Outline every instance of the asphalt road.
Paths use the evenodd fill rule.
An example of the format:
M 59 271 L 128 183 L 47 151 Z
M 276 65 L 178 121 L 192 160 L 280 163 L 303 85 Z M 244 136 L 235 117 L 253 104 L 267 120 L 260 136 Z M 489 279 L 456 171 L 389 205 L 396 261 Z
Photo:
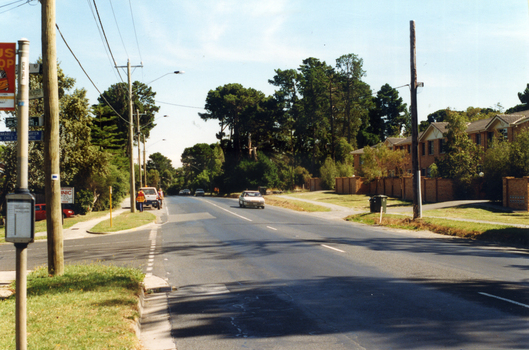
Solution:
M 148 264 L 149 250 L 151 245 L 150 236 L 150 229 L 123 234 L 101 235 L 95 235 L 89 238 L 69 239 L 64 239 L 64 259 L 67 264 L 78 263 L 104 263 L 137 268 L 141 269 L 145 272 Z M 27 249 L 28 263 L 28 269 L 32 270 L 37 267 L 47 265 L 47 242 L 43 240 L 38 240 L 33 243 L 29 244 Z M 13 243 L 0 244 L 0 271 L 16 271 L 16 253 Z
M 166 201 L 168 215 L 159 229 L 160 253 L 156 258 L 156 274 L 164 274 L 177 290 L 169 295 L 173 336 L 178 350 L 195 349 L 499 349 L 529 348 L 528 252 L 419 232 L 400 231 L 357 225 L 337 220 L 328 220 L 268 206 L 265 210 L 239 208 L 235 200 L 215 198 L 169 197 Z

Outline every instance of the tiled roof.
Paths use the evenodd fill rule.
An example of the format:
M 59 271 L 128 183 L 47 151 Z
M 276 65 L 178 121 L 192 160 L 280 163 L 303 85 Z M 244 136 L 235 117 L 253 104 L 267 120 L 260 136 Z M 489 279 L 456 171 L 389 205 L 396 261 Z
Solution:
M 467 127 L 467 128 L 466 132 L 471 133 L 485 130 L 485 129 L 488 124 L 493 118 L 489 118 L 485 119 L 479 120 L 469 123 L 469 124 Z

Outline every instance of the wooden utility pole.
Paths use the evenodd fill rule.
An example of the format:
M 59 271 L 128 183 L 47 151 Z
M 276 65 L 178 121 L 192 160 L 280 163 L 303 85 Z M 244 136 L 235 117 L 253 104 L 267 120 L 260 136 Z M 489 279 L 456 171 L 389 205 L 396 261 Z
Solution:
M 142 171 L 141 166 L 142 168 L 141 159 L 141 151 L 140 126 L 140 114 L 138 109 L 136 112 L 137 129 L 137 133 L 138 153 L 138 157 L 139 173 L 139 177 L 138 175 L 139 181 L 139 186 L 141 189 L 142 185 Z
M 132 90 L 131 71 L 131 67 L 130 60 L 128 60 L 127 65 L 128 78 L 129 94 L 129 153 L 128 151 L 130 157 L 129 161 L 130 167 L 130 199 L 131 213 L 136 213 L 135 198 L 135 176 L 133 154 L 133 125 L 134 127 L 133 118 L 133 113 Z
M 146 160 L 146 150 L 145 139 L 145 135 L 141 135 L 143 136 L 143 158 L 144 176 L 144 184 L 146 188 L 147 186 L 147 177 Z
M 413 218 L 417 219 L 422 217 L 422 206 L 420 182 L 421 173 L 420 175 L 418 156 L 418 124 L 417 101 L 417 83 L 416 60 L 415 22 L 410 20 L 410 47 L 411 69 L 411 81 L 410 85 L 411 91 L 411 104 L 412 126 L 412 161 L 413 183 Z
M 42 47 L 43 69 L 44 113 L 45 126 L 44 135 L 45 190 L 46 198 L 46 208 L 48 255 L 48 271 L 50 275 L 62 275 L 64 271 L 64 260 L 61 203 L 61 197 L 59 147 L 59 105 L 56 48 L 56 18 L 55 13 L 56 5 L 55 0 L 41 0 L 42 6 Z

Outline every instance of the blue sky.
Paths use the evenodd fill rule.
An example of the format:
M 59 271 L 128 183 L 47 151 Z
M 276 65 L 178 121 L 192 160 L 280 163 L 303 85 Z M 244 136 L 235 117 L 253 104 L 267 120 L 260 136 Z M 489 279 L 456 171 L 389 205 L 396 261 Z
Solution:
M 297 69 L 304 58 L 315 57 L 333 66 L 338 57 L 352 52 L 364 60 L 365 80 L 376 93 L 386 82 L 394 87 L 410 83 L 410 20 L 416 21 L 417 79 L 426 85 L 418 95 L 419 120 L 425 120 L 428 114 L 447 107 L 463 111 L 468 107 L 491 107 L 499 103 L 506 109 L 519 103 L 517 93 L 524 90 L 529 80 L 529 1 L 519 0 L 490 1 L 480 0 L 346 0 L 323 1 L 301 0 L 148 0 L 95 0 L 114 56 L 118 64 L 144 65 L 133 71 L 133 79 L 147 83 L 171 71 L 184 70 L 184 75 L 168 75 L 152 83 L 160 109 L 158 122 L 147 144 L 147 153 L 160 152 L 172 160 L 174 166 L 179 166 L 181 154 L 185 148 L 201 142 L 213 143 L 220 126 L 214 121 L 203 122 L 198 116 L 209 90 L 228 83 L 238 83 L 272 94 L 275 88 L 267 82 L 274 76 L 274 69 Z M 92 1 L 57 0 L 57 22 L 69 45 L 101 92 L 120 80 L 104 47 L 94 19 Z M 0 8 L 0 20 L 2 24 L 1 42 L 14 42 L 23 37 L 30 40 L 30 58 L 33 63 L 41 55 L 40 4 L 33 0 L 26 5 L 7 10 L 22 3 Z M 58 58 L 66 74 L 77 79 L 76 87 L 87 89 L 91 103 L 95 103 L 99 94 L 86 77 L 58 35 L 57 40 Z M 406 86 L 398 91 L 408 105 L 410 100 L 409 90 Z M 17 0 L 0 0 L 1 7 Z

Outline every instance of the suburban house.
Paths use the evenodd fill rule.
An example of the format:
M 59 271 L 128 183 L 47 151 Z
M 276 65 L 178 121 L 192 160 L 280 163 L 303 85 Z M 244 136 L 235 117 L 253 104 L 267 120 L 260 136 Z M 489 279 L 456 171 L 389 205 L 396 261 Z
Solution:
M 503 137 L 507 141 L 512 142 L 518 133 L 525 128 L 529 127 L 529 110 L 510 114 L 500 114 L 493 117 L 468 123 L 466 131 L 471 139 L 477 144 L 486 149 L 490 146 L 495 136 Z M 420 133 L 418 138 L 419 146 L 419 166 L 422 176 L 429 177 L 429 166 L 435 162 L 435 158 L 441 157 L 445 152 L 446 139 L 443 135 L 447 132 L 447 122 L 436 122 L 430 124 L 426 130 Z M 411 137 L 404 138 L 390 137 L 383 142 L 389 149 L 396 150 L 403 149 L 407 151 L 410 158 L 412 139 Z M 363 149 L 359 149 L 351 152 L 354 157 L 354 166 L 356 174 L 361 173 Z M 409 163 L 409 169 L 405 169 L 406 172 L 411 174 L 411 160 Z M 390 176 L 399 176 L 389 169 L 390 171 Z

